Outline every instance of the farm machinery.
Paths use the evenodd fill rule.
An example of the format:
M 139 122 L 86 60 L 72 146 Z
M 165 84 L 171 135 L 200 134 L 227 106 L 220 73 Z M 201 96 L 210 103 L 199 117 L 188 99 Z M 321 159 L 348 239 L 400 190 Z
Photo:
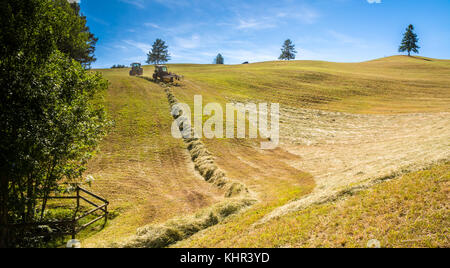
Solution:
M 166 65 L 155 65 L 155 70 L 153 74 L 153 78 L 155 82 L 159 79 L 162 82 L 171 82 L 180 81 L 182 78 L 182 76 L 169 72 L 168 73 L 168 69 Z
M 131 65 L 131 69 L 129 73 L 130 76 L 143 75 L 143 68 L 142 68 L 140 63 L 132 63 Z

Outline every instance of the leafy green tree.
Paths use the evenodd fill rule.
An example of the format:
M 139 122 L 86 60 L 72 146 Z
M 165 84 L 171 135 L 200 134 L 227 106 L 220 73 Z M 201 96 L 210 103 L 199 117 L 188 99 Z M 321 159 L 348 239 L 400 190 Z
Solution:
M 170 60 L 170 55 L 168 51 L 168 47 L 163 40 L 159 39 L 156 39 L 156 40 L 152 46 L 152 50 L 147 54 L 148 58 L 146 62 L 150 64 L 157 64 L 164 63 Z
M 224 60 L 223 56 L 219 53 L 214 60 L 214 64 L 224 64 Z
M 281 60 L 288 60 L 295 59 L 297 51 L 295 50 L 295 46 L 290 39 L 286 39 L 282 47 L 281 52 L 282 52 L 279 58 Z
M 84 51 L 90 39 L 89 33 L 72 36 L 74 30 L 73 25 L 83 25 L 85 21 L 71 6 L 66 0 L 9 0 L 0 2 L 0 185 L 0 247 L 16 247 L 23 234 L 9 225 L 36 222 L 44 213 L 46 201 L 49 195 L 58 190 L 61 182 L 78 183 L 87 161 L 96 147 L 108 124 L 104 109 L 95 98 L 108 86 L 99 74 L 85 70 L 80 59 L 74 51 Z
M 399 48 L 399 52 L 403 52 L 407 51 L 409 57 L 411 54 L 411 52 L 418 53 L 420 48 L 417 44 L 419 40 L 416 33 L 414 33 L 414 27 L 413 25 L 409 25 L 406 29 L 403 39 Z

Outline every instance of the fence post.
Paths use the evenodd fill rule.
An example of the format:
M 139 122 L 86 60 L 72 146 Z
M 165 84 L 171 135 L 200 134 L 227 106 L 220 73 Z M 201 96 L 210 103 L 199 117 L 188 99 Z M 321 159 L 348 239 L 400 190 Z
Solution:
M 79 209 L 80 203 L 80 190 L 78 185 L 76 189 L 77 199 L 77 205 L 75 215 L 76 218 L 76 212 L 77 214 Z
M 78 210 L 79 212 L 80 200 L 80 190 L 78 185 L 76 188 L 76 189 L 76 208 L 73 219 L 72 224 L 72 239 L 75 239 L 76 235 L 76 227 L 77 219 L 76 221 Z
M 106 205 L 105 208 L 105 219 L 104 226 L 106 226 L 108 217 L 108 205 Z

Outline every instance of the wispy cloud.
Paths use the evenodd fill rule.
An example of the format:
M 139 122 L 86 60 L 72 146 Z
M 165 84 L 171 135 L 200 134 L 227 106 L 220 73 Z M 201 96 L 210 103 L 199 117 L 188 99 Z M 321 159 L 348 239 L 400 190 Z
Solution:
M 170 9 L 178 8 L 182 7 L 186 7 L 190 5 L 192 3 L 188 0 L 153 0 L 156 2 Z
M 136 47 L 137 48 L 141 50 L 142 52 L 147 53 L 149 52 L 152 46 L 151 45 L 146 43 L 138 42 L 131 40 L 123 40 L 124 43 L 130 46 Z
M 118 0 L 120 1 L 124 3 L 125 3 L 136 6 L 137 7 L 141 9 L 144 9 L 145 8 L 145 4 L 144 0 Z
M 153 23 L 144 23 L 144 26 L 153 28 L 158 29 L 162 28 L 157 24 Z
M 249 19 L 247 20 L 239 19 L 239 21 L 236 27 L 238 29 L 264 29 L 271 28 L 275 27 L 275 24 L 263 20 Z
M 367 45 L 365 41 L 359 38 L 350 36 L 342 33 L 337 32 L 333 30 L 330 30 L 329 29 L 328 34 L 337 41 L 342 44 L 353 45 L 353 46 L 366 47 Z
M 201 44 L 201 40 L 199 36 L 200 35 L 195 34 L 188 38 L 175 37 L 174 40 L 177 47 L 183 49 L 191 49 L 198 48 Z
M 320 17 L 320 15 L 318 11 L 314 9 L 309 7 L 304 6 L 296 9 L 285 10 L 275 11 L 278 18 L 285 19 L 292 19 L 300 21 L 304 23 L 311 24 L 317 22 L 317 21 Z
M 368 0 L 366 1 L 370 4 L 375 4 L 373 3 L 379 4 L 383 1 L 381 0 Z
M 261 10 L 256 10 L 250 7 L 244 7 L 235 10 L 235 18 L 234 22 L 228 23 L 221 23 L 222 26 L 235 26 L 236 29 L 241 29 L 256 30 L 280 27 L 282 25 L 293 21 L 306 24 L 313 24 L 320 18 L 320 14 L 316 9 L 306 6 L 297 7 L 299 6 L 291 7 L 289 6 L 281 8 L 277 7 L 271 7 Z

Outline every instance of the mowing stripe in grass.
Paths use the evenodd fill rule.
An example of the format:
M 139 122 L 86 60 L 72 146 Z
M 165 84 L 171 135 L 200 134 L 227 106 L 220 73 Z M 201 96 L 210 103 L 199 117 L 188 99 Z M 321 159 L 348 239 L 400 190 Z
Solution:
M 138 229 L 136 235 L 131 237 L 122 243 L 113 243 L 110 247 L 133 248 L 158 248 L 165 247 L 187 238 L 198 232 L 221 222 L 229 216 L 240 212 L 257 202 L 248 189 L 244 184 L 229 179 L 224 172 L 215 163 L 212 155 L 201 140 L 196 138 L 183 138 L 195 167 L 195 168 L 205 180 L 221 189 L 225 189 L 225 196 L 227 200 L 208 208 L 202 210 L 195 215 L 175 218 L 168 221 L 162 224 L 152 224 Z M 171 108 L 178 103 L 178 101 L 168 86 L 163 85 Z M 179 118 L 175 114 L 174 119 Z
M 225 172 L 218 167 L 215 163 L 212 154 L 207 149 L 203 142 L 197 138 L 193 137 L 191 138 L 183 138 L 196 169 L 205 180 L 206 181 L 213 184 L 219 188 L 226 190 L 225 196 L 230 197 L 237 196 L 242 194 L 246 195 L 250 193 L 248 189 L 244 184 L 232 180 L 226 176 Z M 171 108 L 179 103 L 178 101 L 169 87 L 164 85 L 166 94 Z M 174 119 L 178 119 L 179 115 L 173 115 Z M 194 133 L 193 127 L 191 125 L 191 132 Z

